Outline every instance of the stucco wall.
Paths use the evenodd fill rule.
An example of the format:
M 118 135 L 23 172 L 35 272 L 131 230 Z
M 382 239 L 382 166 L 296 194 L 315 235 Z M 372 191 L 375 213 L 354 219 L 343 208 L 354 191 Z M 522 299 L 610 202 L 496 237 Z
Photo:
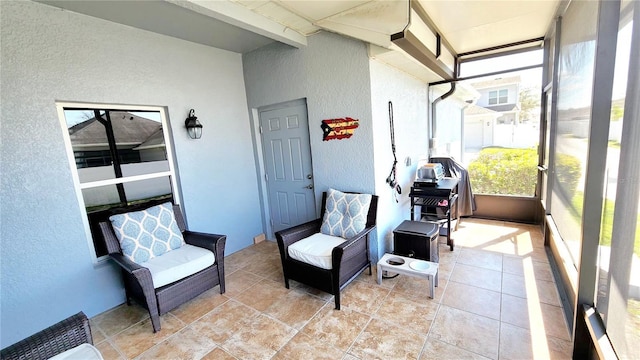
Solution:
M 380 196 L 378 211 L 378 229 L 372 240 L 372 259 L 376 260 L 386 251 L 390 250 L 391 232 L 403 219 L 409 219 L 409 207 L 408 194 L 417 160 L 426 154 L 428 147 L 427 120 L 427 89 L 424 83 L 408 75 L 379 62 L 369 60 L 365 43 L 330 33 L 319 33 L 308 38 L 308 48 L 296 49 L 276 44 L 243 55 L 248 106 L 253 109 L 302 98 L 306 98 L 309 114 L 309 123 L 316 195 L 319 205 L 320 193 L 330 187 L 340 189 L 373 193 Z M 387 105 L 390 99 L 396 107 L 396 138 L 399 163 L 397 177 L 404 188 L 397 205 L 385 180 L 389 173 L 392 162 Z M 346 116 L 360 119 L 360 125 L 351 139 L 322 142 L 320 120 Z M 404 160 L 407 156 L 411 158 L 411 165 L 405 166 Z
M 370 66 L 373 122 L 374 126 L 375 186 L 376 192 L 379 196 L 378 236 L 380 245 L 377 255 L 381 257 L 386 252 L 392 250 L 392 230 L 403 221 L 410 219 L 410 205 L 409 192 L 415 175 L 415 171 L 418 160 L 428 157 L 428 128 L 427 85 L 419 80 L 376 60 L 370 60 Z M 402 195 L 397 195 L 398 203 L 394 197 L 394 192 L 385 181 L 391 170 L 393 159 L 391 144 L 388 105 L 390 100 L 393 104 L 394 129 L 397 159 L 396 178 L 402 189 Z M 405 163 L 408 157 L 411 164 Z
M 374 193 L 374 168 L 369 66 L 366 46 L 362 42 L 331 33 L 322 32 L 308 37 L 308 47 L 297 49 L 276 43 L 243 55 L 244 72 L 248 105 L 254 117 L 254 124 L 258 122 L 256 109 L 304 98 L 307 104 L 316 203 L 319 213 L 321 194 L 330 187 L 340 190 L 368 193 Z M 321 120 L 344 117 L 359 119 L 359 126 L 350 139 L 322 141 Z M 256 150 L 256 160 L 261 161 L 260 143 Z M 258 177 L 261 187 L 265 186 L 264 177 Z
M 0 5 L 1 57 L 1 206 L 1 347 L 6 346 L 78 311 L 93 316 L 123 302 L 124 294 L 119 275 L 110 263 L 95 266 L 92 262 L 63 140 L 63 133 L 56 113 L 55 100 L 167 106 L 188 224 L 194 230 L 228 234 L 228 254 L 252 243 L 252 237 L 262 232 L 254 161 L 240 55 L 120 25 L 36 3 L 3 1 Z M 202 139 L 195 141 L 188 138 L 184 129 L 184 120 L 190 108 L 194 108 L 204 127 Z
M 371 193 L 374 189 L 370 84 L 367 51 L 364 43 L 331 33 L 321 32 L 308 38 L 308 46 L 299 50 L 279 43 L 264 47 L 243 56 L 245 82 L 249 108 L 253 109 L 298 99 L 306 98 L 307 105 L 316 197 L 331 187 L 338 189 Z M 321 120 L 326 119 L 348 117 L 361 120 L 352 138 L 339 140 L 322 141 Z

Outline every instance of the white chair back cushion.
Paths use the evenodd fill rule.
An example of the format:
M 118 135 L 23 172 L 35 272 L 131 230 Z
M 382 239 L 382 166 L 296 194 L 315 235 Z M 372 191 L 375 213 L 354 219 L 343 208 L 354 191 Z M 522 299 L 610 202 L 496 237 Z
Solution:
M 370 194 L 354 194 L 344 193 L 330 188 L 327 192 L 325 211 L 321 226 L 321 233 L 333 236 L 339 236 L 346 239 L 352 238 L 360 232 L 366 227 L 367 217 L 372 197 Z
M 332 269 L 332 249 L 347 240 L 341 237 L 332 236 L 320 233 L 317 233 L 294 243 L 287 249 L 290 257 L 299 261 L 325 269 Z
M 144 210 L 115 215 L 109 217 L 116 236 L 120 243 L 123 254 L 131 260 L 139 264 L 144 263 L 153 258 L 179 248 L 185 244 L 182 234 L 176 222 L 171 203 L 167 202 L 162 204 L 151 207 Z
M 179 280 L 196 273 L 214 264 L 215 262 L 215 255 L 210 250 L 186 244 L 181 247 L 159 256 L 154 257 L 143 264 L 144 267 L 148 268 L 152 276 L 154 287 L 155 289 Z

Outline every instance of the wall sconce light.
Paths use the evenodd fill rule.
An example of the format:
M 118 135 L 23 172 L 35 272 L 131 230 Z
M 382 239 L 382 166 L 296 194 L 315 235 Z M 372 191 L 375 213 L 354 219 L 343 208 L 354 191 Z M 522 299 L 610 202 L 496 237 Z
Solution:
M 191 139 L 200 139 L 202 135 L 202 131 L 203 125 L 197 120 L 194 109 L 190 109 L 188 117 L 185 121 L 185 125 L 187 129 L 188 134 Z

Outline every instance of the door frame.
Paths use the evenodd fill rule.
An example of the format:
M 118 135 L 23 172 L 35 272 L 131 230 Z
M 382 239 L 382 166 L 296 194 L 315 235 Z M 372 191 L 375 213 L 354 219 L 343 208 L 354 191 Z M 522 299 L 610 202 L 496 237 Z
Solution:
M 307 109 L 307 123 L 308 121 L 308 110 L 306 98 L 298 99 L 270 105 L 250 109 L 251 130 L 253 141 L 253 147 L 255 160 L 260 206 L 262 221 L 262 226 L 266 239 L 271 240 L 276 240 L 271 222 L 270 206 L 267 186 L 262 137 L 260 131 L 260 112 L 285 108 L 304 105 Z M 316 216 L 317 214 L 317 200 L 316 191 L 314 187 L 314 196 L 316 200 Z M 313 152 L 311 151 L 312 170 L 313 168 Z

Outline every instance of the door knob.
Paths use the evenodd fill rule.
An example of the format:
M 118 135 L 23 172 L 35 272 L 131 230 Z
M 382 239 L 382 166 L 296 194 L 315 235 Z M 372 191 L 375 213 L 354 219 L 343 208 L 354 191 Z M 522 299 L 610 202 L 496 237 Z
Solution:
M 312 174 L 308 174 L 307 177 L 307 179 L 312 179 L 313 178 Z
M 304 188 L 310 189 L 313 189 L 313 184 L 309 184 L 309 185 Z

